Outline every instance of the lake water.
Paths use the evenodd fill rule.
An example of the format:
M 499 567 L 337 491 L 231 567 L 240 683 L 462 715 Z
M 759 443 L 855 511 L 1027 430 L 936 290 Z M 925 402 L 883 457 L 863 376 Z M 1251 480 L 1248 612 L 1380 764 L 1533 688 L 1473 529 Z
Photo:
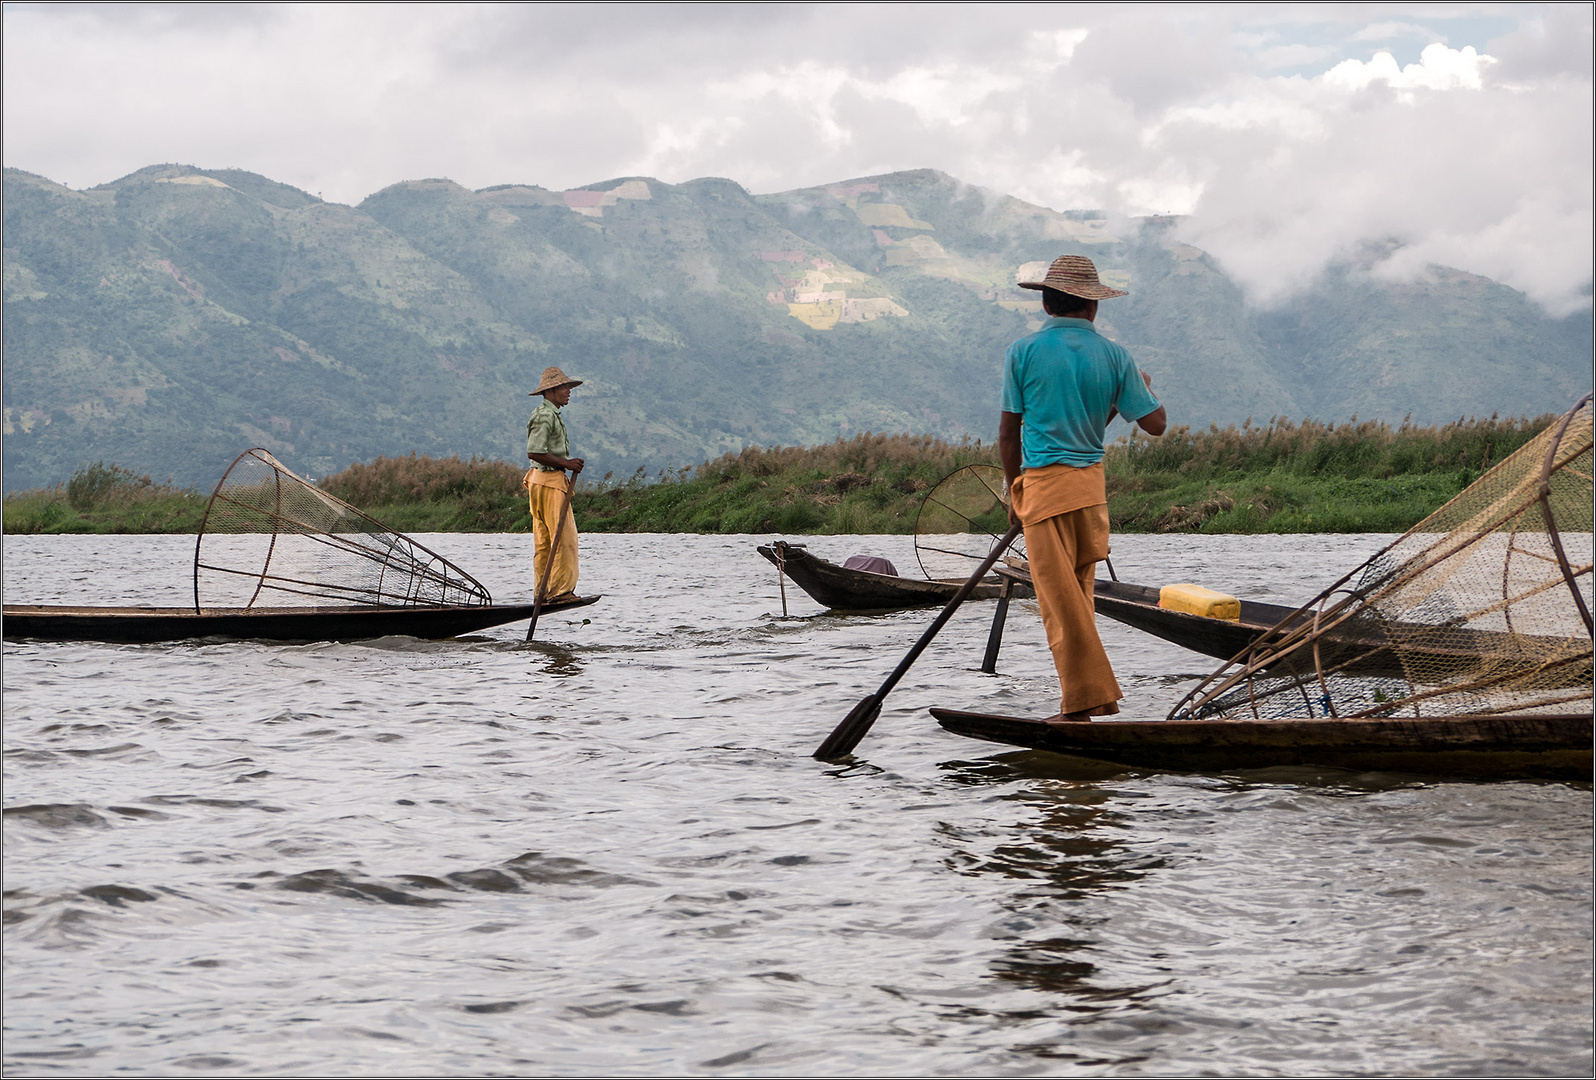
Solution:
M 891 671 L 933 613 L 832 617 L 788 583 L 789 617 L 754 537 L 584 535 L 582 591 L 606 594 L 598 605 L 541 620 L 537 643 L 524 644 L 525 623 L 450 642 L 393 638 L 355 644 L 4 644 L 6 1074 L 1087 1075 L 1589 1075 L 1592 1062 L 1592 805 L 1589 784 L 1443 783 L 1420 777 L 1288 770 L 1220 776 L 1137 774 L 964 740 L 938 729 L 925 710 L 934 704 L 1024 715 L 1056 712 L 1056 685 L 1033 603 L 1015 604 L 996 676 L 977 672 L 993 602 L 968 604 L 899 686 L 849 768 L 812 761 L 819 740 Z M 1273 602 L 1304 601 L 1383 544 L 1385 537 L 1121 537 L 1113 542 L 1120 578 L 1151 585 L 1190 581 Z M 6 537 L 4 597 L 10 603 L 182 604 L 191 600 L 192 537 Z M 1213 662 L 1104 620 L 1102 633 L 1126 691 L 1125 716 L 1159 717 Z M 509 601 L 530 594 L 529 537 L 451 534 L 421 538 Z M 914 568 L 912 537 L 811 538 L 821 556 L 875 553 Z

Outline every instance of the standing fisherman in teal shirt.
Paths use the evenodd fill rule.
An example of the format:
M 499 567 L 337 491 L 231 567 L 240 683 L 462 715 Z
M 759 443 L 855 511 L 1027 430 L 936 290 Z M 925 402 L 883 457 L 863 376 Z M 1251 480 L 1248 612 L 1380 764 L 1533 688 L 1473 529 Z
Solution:
M 1047 318 L 1040 330 L 1013 343 L 1006 355 L 998 445 L 1010 496 L 1010 523 L 1023 523 L 1027 557 L 1061 689 L 1060 717 L 1068 722 L 1117 713 L 1122 693 L 1097 632 L 1093 599 L 1096 563 L 1108 555 L 1109 527 L 1103 466 L 1105 428 L 1117 411 L 1154 437 L 1165 432 L 1166 412 L 1151 392 L 1151 378 L 1139 370 L 1125 349 L 1101 336 L 1094 326 L 1099 300 L 1127 295 L 1102 283 L 1090 258 L 1068 254 L 1054 261 L 1043 281 L 1020 282 L 1021 287 L 1041 291 Z

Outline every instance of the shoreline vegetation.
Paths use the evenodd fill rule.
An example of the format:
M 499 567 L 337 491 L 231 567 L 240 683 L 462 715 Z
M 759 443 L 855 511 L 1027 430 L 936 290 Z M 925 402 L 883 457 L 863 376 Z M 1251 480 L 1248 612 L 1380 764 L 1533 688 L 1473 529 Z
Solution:
M 1341 424 L 1283 420 L 1198 431 L 1176 427 L 1157 440 L 1133 431 L 1108 445 L 1105 468 L 1112 526 L 1116 532 L 1216 534 L 1402 532 L 1422 519 L 1557 419 L 1551 413 L 1537 418 L 1467 420 L 1431 427 L 1353 421 Z M 975 440 L 949 442 L 935 436 L 865 434 L 814 447 L 754 447 L 650 478 L 640 469 L 628 479 L 582 480 L 572 503 L 583 532 L 662 532 L 814 535 L 912 532 L 923 496 L 947 473 L 968 464 L 997 464 L 996 446 Z M 519 466 L 495 460 L 411 456 L 360 463 L 319 481 L 319 486 L 400 532 L 525 532 L 531 529 Z M 79 468 L 67 482 L 4 496 L 4 532 L 11 533 L 196 533 L 208 494 L 161 484 L 122 466 L 99 462 Z

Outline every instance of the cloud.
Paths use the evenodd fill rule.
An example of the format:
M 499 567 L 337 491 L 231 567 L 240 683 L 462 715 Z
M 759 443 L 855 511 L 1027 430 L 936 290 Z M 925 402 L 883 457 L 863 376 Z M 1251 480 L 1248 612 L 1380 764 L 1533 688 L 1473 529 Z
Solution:
M 1590 302 L 1591 14 L 1587 5 L 1518 6 L 1484 20 L 1469 10 L 1384 4 L 1372 26 L 1366 8 L 1331 5 L 948 5 L 908 12 L 898 5 L 13 5 L 5 8 L 5 162 L 82 188 L 160 161 L 244 167 L 348 203 L 399 180 L 444 175 L 473 188 L 516 181 L 563 189 L 621 175 L 652 175 L 671 183 L 716 174 L 768 192 L 906 168 L 935 167 L 971 182 L 1054 207 L 1187 214 L 1183 235 L 1212 251 L 1261 304 L 1305 287 L 1331 263 L 1380 246 L 1382 274 L 1417 274 L 1434 259 L 1508 282 L 1559 313 Z M 1430 40 L 1414 64 L 1369 47 Z
M 1424 49 L 1419 63 L 1400 67 L 1390 52 L 1379 52 L 1368 63 L 1348 58 L 1330 69 L 1323 77 L 1328 85 L 1347 90 L 1362 90 L 1378 80 L 1396 89 L 1446 90 L 1462 88 L 1477 89 L 1483 85 L 1483 73 L 1497 62 L 1496 57 L 1479 55 L 1471 45 L 1455 51 L 1440 43 L 1434 43 Z
M 1299 42 L 1281 45 L 1265 47 L 1255 54 L 1256 61 L 1263 70 L 1270 71 L 1326 64 L 1338 55 L 1338 50 L 1332 45 L 1310 45 Z
M 1503 60 L 1497 77 L 1505 81 L 1523 80 L 1530 82 L 1551 77 L 1570 76 L 1588 81 L 1592 78 L 1593 48 L 1591 8 L 1583 4 L 1552 4 L 1519 25 L 1515 30 L 1489 42 L 1488 51 Z
M 1077 81 L 1104 84 L 1114 96 L 1128 102 L 1141 114 L 1210 92 L 1225 82 L 1236 66 L 1231 45 L 1222 25 L 1170 19 L 1116 19 L 1092 30 L 1075 50 L 1069 69 Z
M 1437 33 L 1431 29 L 1414 23 L 1394 21 L 1388 21 L 1368 25 L 1351 35 L 1353 41 L 1385 43 L 1394 39 L 1413 38 L 1429 41 L 1446 42 L 1445 36 Z
M 1417 276 L 1432 262 L 1469 270 L 1520 288 L 1557 315 L 1588 305 L 1591 279 L 1591 112 L 1589 84 L 1548 85 L 1529 95 L 1486 86 L 1474 73 L 1489 70 L 1489 58 L 1432 44 L 1421 63 L 1398 71 L 1383 53 L 1357 70 L 1347 61 L 1315 80 L 1286 80 L 1260 100 L 1240 99 L 1219 116 L 1192 111 L 1162 137 L 1167 144 L 1187 143 L 1181 156 L 1196 157 L 1198 141 L 1210 146 L 1203 195 L 1183 231 L 1190 241 L 1210 248 L 1257 300 L 1269 304 L 1307 286 L 1325 266 L 1366 250 L 1370 240 L 1389 245 L 1390 256 L 1374 269 L 1386 277 Z

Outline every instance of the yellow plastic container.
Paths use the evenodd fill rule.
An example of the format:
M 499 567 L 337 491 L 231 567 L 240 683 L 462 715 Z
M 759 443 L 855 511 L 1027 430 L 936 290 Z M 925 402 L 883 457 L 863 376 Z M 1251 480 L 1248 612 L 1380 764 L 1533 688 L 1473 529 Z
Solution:
M 1165 586 L 1160 589 L 1159 607 L 1205 617 L 1235 621 L 1240 619 L 1240 601 L 1235 597 L 1192 584 L 1175 584 Z

